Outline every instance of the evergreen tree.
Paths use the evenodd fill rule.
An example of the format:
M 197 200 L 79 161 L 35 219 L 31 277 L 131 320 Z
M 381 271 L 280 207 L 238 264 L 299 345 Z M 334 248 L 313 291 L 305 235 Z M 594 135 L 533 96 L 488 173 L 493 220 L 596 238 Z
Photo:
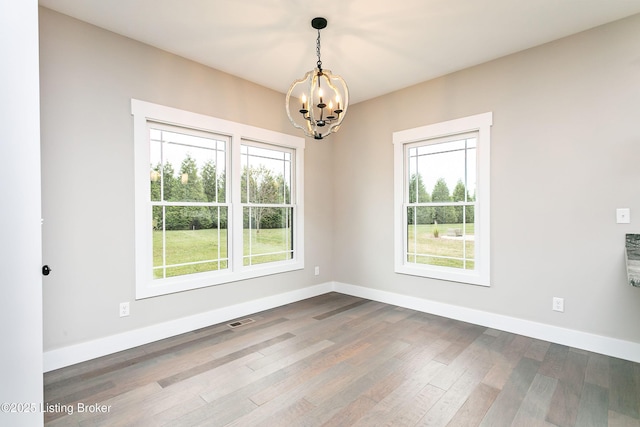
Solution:
M 434 220 L 439 224 L 450 224 L 456 222 L 456 214 L 453 206 L 439 206 L 434 208 Z M 449 189 L 444 179 L 440 178 L 436 183 L 432 192 L 432 202 L 452 202 Z
M 175 200 L 173 192 L 177 192 L 180 181 L 174 176 L 175 172 L 171 164 L 172 163 L 165 163 L 162 169 L 163 191 L 163 200 L 168 201 Z
M 180 171 L 175 180 L 177 184 L 171 189 L 170 197 L 168 200 L 165 193 L 165 200 L 170 201 L 193 202 L 206 202 L 207 198 L 205 194 L 202 180 L 199 175 L 196 161 L 188 153 L 181 165 Z M 209 209 L 204 206 L 181 206 L 179 207 L 167 207 L 166 212 L 166 229 L 180 230 L 189 229 L 194 229 L 211 228 L 213 224 Z
M 151 166 L 150 177 L 150 200 L 156 202 L 161 200 L 161 172 L 162 168 L 159 162 L 155 167 Z M 152 226 L 154 230 L 161 228 L 162 224 L 162 206 L 154 206 L 152 210 Z
M 468 200 L 464 184 L 463 184 L 462 180 L 458 180 L 458 181 L 452 195 L 452 201 L 457 202 L 464 202 Z M 454 206 L 455 216 L 455 223 L 464 223 L 464 206 Z
M 218 176 L 215 163 L 211 160 L 208 160 L 202 168 L 202 177 L 204 193 L 208 202 L 213 202 L 224 203 L 226 200 L 226 177 L 223 170 Z M 213 228 L 227 228 L 227 207 L 210 206 L 209 209 Z
M 431 198 L 424 185 L 423 179 L 420 174 L 414 174 L 410 177 L 409 184 L 409 203 L 427 203 L 431 201 Z M 418 225 L 419 224 L 428 224 L 433 222 L 433 208 L 424 206 L 419 207 L 410 207 L 408 210 L 408 224 L 414 224 L 414 218 Z
M 222 202 L 225 200 L 220 197 L 225 195 L 218 193 L 219 188 L 216 167 L 212 160 L 208 160 L 205 164 L 202 169 L 203 190 L 205 194 L 207 202 Z

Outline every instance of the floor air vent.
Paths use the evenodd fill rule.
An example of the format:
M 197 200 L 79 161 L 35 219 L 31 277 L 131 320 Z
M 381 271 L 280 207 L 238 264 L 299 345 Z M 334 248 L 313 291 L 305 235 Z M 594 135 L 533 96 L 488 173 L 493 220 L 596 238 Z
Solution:
M 254 320 L 250 318 L 245 318 L 247 319 L 244 319 L 232 322 L 227 325 L 232 328 L 236 328 L 254 322 Z

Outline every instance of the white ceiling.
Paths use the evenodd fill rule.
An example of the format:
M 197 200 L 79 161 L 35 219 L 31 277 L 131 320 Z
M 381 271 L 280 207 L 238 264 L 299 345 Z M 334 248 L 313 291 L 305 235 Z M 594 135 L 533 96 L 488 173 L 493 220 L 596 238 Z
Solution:
M 343 77 L 349 86 L 352 103 L 370 99 L 396 90 L 635 14 L 640 13 L 640 0 L 326 0 L 322 1 L 302 0 L 38 0 L 41 5 L 98 26 L 284 93 L 292 82 L 314 68 L 317 61 L 315 47 L 317 32 L 309 25 L 312 18 L 319 16 L 327 18 L 329 26 L 321 32 L 323 67 Z

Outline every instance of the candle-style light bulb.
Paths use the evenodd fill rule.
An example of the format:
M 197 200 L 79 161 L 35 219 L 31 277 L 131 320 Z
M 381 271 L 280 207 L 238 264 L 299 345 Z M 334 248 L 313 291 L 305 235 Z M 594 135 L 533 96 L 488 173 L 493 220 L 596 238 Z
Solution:
M 303 93 L 301 98 L 302 104 L 302 109 L 305 110 L 306 110 L 306 95 L 304 94 Z

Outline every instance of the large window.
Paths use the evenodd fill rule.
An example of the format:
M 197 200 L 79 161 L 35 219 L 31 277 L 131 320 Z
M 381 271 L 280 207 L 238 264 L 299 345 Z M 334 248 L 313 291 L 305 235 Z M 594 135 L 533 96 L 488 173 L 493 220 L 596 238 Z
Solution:
M 395 154 L 395 228 L 396 272 L 481 285 L 489 285 L 489 163 L 491 112 L 478 115 L 394 133 L 393 138 Z
M 136 298 L 143 298 L 303 268 L 303 235 L 302 170 L 304 139 L 132 99 L 134 121 L 136 212 Z
M 228 203 L 226 203 L 227 157 L 228 137 L 149 122 L 150 176 L 150 212 L 152 216 L 153 278 L 160 279 L 228 268 Z

